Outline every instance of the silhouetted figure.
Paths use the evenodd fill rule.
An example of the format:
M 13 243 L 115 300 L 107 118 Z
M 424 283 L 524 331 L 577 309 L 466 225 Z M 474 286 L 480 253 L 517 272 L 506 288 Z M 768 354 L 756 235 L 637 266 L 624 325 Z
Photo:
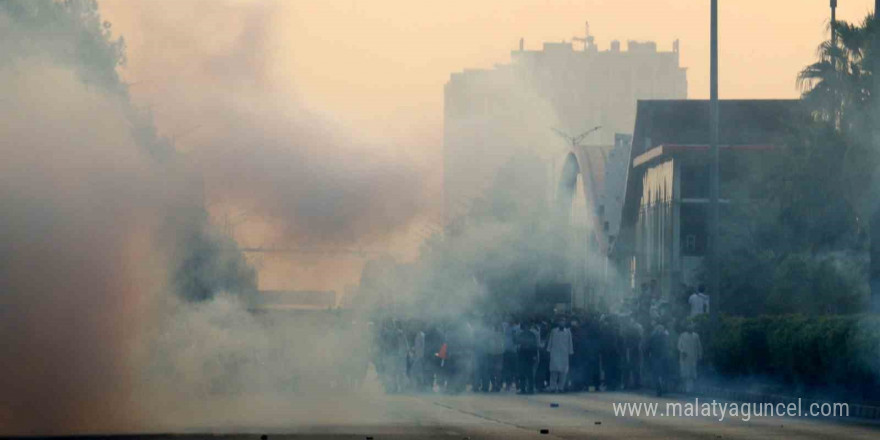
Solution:
M 657 396 L 662 396 L 666 389 L 666 384 L 668 377 L 668 373 L 667 369 L 669 362 L 669 334 L 663 325 L 657 324 L 652 332 L 648 342 L 648 355 L 653 384 L 655 388 Z
M 508 325 L 502 324 L 504 335 L 504 350 L 502 372 L 503 380 L 508 390 L 515 390 L 519 375 L 518 364 L 518 349 L 516 341 L 518 334 L 521 330 L 519 320 L 512 320 Z
M 490 332 L 481 325 L 476 325 L 473 331 L 473 355 L 472 362 L 473 366 L 472 385 L 472 391 L 477 392 L 488 392 L 490 388 L 490 383 L 489 366 L 487 356 Z
M 624 322 L 622 329 L 622 362 L 623 384 L 626 389 L 637 389 L 641 387 L 642 351 L 644 332 L 641 325 L 629 316 Z
M 539 331 L 535 328 L 521 329 L 517 334 L 517 365 L 519 373 L 519 384 L 520 394 L 531 394 L 535 392 L 535 376 L 537 367 L 539 360 Z
M 421 391 L 425 390 L 425 385 L 427 381 L 425 356 L 426 340 L 426 335 L 421 328 L 416 328 L 411 351 L 411 356 L 412 362 L 410 368 L 410 378 L 416 391 Z
M 549 356 L 546 355 L 548 341 L 547 337 L 550 332 L 550 326 L 546 321 L 542 321 L 536 324 L 535 328 L 538 330 L 539 342 L 539 359 L 535 376 L 535 387 L 536 391 L 542 392 L 546 390 L 550 377 L 550 363 Z
M 600 351 L 602 366 L 605 378 L 606 390 L 613 391 L 620 389 L 621 372 L 620 367 L 620 339 L 618 323 L 614 316 L 606 316 L 600 328 Z
M 708 295 L 705 294 L 705 285 L 700 285 L 697 290 L 688 298 L 689 308 L 689 316 L 694 317 L 703 314 L 708 314 L 710 305 Z
M 684 391 L 689 393 L 694 391 L 694 387 L 695 383 L 698 378 L 697 369 L 697 364 L 702 357 L 702 344 L 699 336 L 693 329 L 692 323 L 685 332 L 681 333 L 678 339 L 677 347 L 679 354 L 680 372 L 681 378 L 684 383 Z
M 445 339 L 443 332 L 436 325 L 430 327 L 426 335 L 426 366 L 428 370 L 426 374 L 427 378 L 425 382 L 425 386 L 428 391 L 433 391 L 435 381 L 442 391 L 445 387 L 446 381 L 444 367 L 444 360 L 440 355 Z
M 588 334 L 586 326 L 579 321 L 574 321 L 571 326 L 573 350 L 574 352 L 571 359 L 571 369 L 570 376 L 573 391 L 581 391 L 588 390 L 588 380 L 586 375 L 587 371 Z
M 488 377 L 488 381 L 492 392 L 499 392 L 503 386 L 502 374 L 503 368 L 504 342 L 504 335 L 501 326 L 496 324 L 489 333 L 486 356 L 486 361 Z
M 568 373 L 570 367 L 569 362 L 569 357 L 574 353 L 573 348 L 572 335 L 570 329 L 564 327 L 564 323 L 560 321 L 557 325 L 550 333 L 547 339 L 547 346 L 549 369 L 550 373 L 548 390 L 551 392 L 564 392 Z

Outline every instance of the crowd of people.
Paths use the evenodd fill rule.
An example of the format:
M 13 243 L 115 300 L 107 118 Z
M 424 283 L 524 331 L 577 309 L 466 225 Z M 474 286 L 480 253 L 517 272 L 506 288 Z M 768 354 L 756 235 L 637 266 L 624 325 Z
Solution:
M 701 341 L 690 318 L 708 312 L 708 297 L 701 286 L 677 304 L 663 299 L 655 280 L 643 285 L 641 291 L 627 302 L 621 313 L 577 312 L 465 318 L 432 322 L 423 320 L 386 318 L 373 326 L 372 361 L 386 392 L 517 392 L 521 394 L 636 389 L 649 385 L 660 395 L 670 390 L 694 391 L 702 356 Z

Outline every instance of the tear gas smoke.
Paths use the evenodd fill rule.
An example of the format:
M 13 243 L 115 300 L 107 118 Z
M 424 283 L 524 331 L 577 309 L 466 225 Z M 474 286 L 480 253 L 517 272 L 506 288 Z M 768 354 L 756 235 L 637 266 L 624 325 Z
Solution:
M 258 111 L 251 109 L 267 94 L 221 100 L 209 118 L 232 129 L 213 132 L 206 143 L 215 149 L 190 158 L 174 153 L 130 102 L 115 70 L 125 44 L 110 39 L 108 27 L 102 27 L 93 1 L 0 3 L 0 155 L 0 236 L 0 293 L 0 391 L 0 424 L 3 434 L 46 434 L 147 431 L 207 425 L 218 430 L 222 425 L 208 414 L 233 422 L 267 420 L 241 411 L 249 398 L 233 398 L 225 405 L 216 396 L 250 396 L 268 390 L 282 390 L 287 403 L 306 393 L 291 389 L 291 383 L 309 383 L 309 372 L 340 364 L 335 357 L 358 338 L 338 338 L 319 324 L 258 319 L 239 295 L 255 288 L 252 271 L 206 221 L 203 181 L 217 179 L 211 195 L 229 203 L 256 203 L 255 212 L 278 219 L 289 233 L 317 240 L 353 240 L 404 225 L 416 214 L 421 181 L 404 163 L 384 163 L 365 153 L 349 152 L 346 137 L 328 136 L 333 123 L 300 110 L 282 109 L 277 98 Z M 327 417 L 326 408 L 312 401 L 306 407 Z M 279 355 L 279 347 L 290 347 L 291 353 Z
M 279 72 L 276 63 L 293 55 L 279 51 L 279 24 L 274 21 L 284 2 L 218 2 L 188 1 L 164 6 L 160 12 L 147 3 L 136 3 L 112 9 L 139 29 L 150 29 L 137 53 L 131 54 L 132 95 L 150 105 L 160 125 L 179 145 L 197 166 L 205 179 L 205 196 L 210 207 L 221 206 L 246 212 L 248 219 L 272 229 L 279 242 L 310 242 L 314 244 L 347 244 L 385 238 L 421 214 L 425 206 L 425 171 L 385 139 L 366 141 L 341 118 L 312 108 L 289 89 L 298 79 Z M 204 39 L 205 27 L 225 29 L 216 39 Z M 409 151 L 422 150 L 426 145 L 405 145 Z
M 231 44 L 208 57 L 186 60 L 201 82 L 172 84 L 162 96 L 200 124 L 187 141 L 187 154 L 175 153 L 131 102 L 115 71 L 125 45 L 110 39 L 91 1 L 0 3 L 0 50 L 9 56 L 0 61 L 0 155 L 0 236 L 0 290 L 1 434 L 49 434 L 176 431 L 204 428 L 219 432 L 251 426 L 287 426 L 305 423 L 352 423 L 364 414 L 334 408 L 332 398 L 316 399 L 311 386 L 319 386 L 325 397 L 347 387 L 345 382 L 367 374 L 366 316 L 343 316 L 339 321 L 249 313 L 246 293 L 254 293 L 256 279 L 230 241 L 207 222 L 205 202 L 238 206 L 276 226 L 286 240 L 300 242 L 347 243 L 386 237 L 415 219 L 424 208 L 424 177 L 406 158 L 380 154 L 336 122 L 291 103 L 264 82 L 264 29 L 272 8 L 250 7 Z M 510 291 L 517 292 L 502 309 L 513 312 L 538 281 L 564 277 L 573 260 L 564 234 L 558 232 L 543 183 L 548 176 L 532 157 L 509 165 L 449 240 L 429 242 L 419 261 L 379 277 L 373 289 L 396 298 L 406 316 L 431 320 L 440 312 L 451 326 Z
M 0 166 L 0 223 L 2 227 L 0 290 L 3 294 L 0 336 L 0 388 L 5 396 L 0 407 L 0 416 L 7 433 L 35 433 L 50 429 L 89 430 L 99 420 L 126 421 L 134 368 L 129 350 L 138 336 L 152 292 L 161 287 L 164 260 L 158 251 L 155 233 L 170 205 L 161 169 L 151 165 L 151 158 L 134 142 L 118 96 L 86 86 L 73 71 L 41 58 L 21 60 L 0 70 L 0 135 L 4 160 Z

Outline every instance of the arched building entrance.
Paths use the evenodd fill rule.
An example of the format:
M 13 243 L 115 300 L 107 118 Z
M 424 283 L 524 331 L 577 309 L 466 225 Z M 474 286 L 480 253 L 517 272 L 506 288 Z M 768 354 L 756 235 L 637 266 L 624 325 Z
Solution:
M 566 257 L 567 266 L 562 275 L 572 286 L 572 309 L 586 309 L 596 304 L 604 293 L 607 247 L 602 225 L 601 213 L 604 208 L 600 200 L 601 189 L 605 160 L 610 147 L 592 146 L 580 146 L 568 149 L 559 172 L 559 179 L 555 197 L 556 209 L 561 246 Z

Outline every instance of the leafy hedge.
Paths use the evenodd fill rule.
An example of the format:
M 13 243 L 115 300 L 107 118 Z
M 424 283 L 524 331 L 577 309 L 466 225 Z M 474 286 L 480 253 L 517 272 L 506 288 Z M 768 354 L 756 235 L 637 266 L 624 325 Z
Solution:
M 697 322 L 702 334 L 706 336 L 706 358 L 717 373 L 724 378 L 762 378 L 793 386 L 842 388 L 872 399 L 880 398 L 880 316 L 862 315 L 807 317 L 799 315 L 763 316 L 755 318 L 723 317 L 715 326 L 705 318 Z

